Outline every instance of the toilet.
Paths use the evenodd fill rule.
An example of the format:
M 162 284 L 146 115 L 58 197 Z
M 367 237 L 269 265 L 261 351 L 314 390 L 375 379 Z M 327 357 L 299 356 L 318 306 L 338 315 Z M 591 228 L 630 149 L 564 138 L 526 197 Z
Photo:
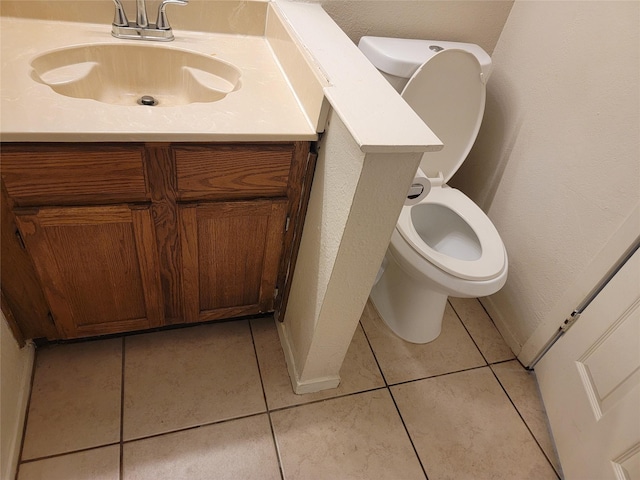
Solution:
M 507 278 L 508 262 L 506 250 L 497 230 L 483 211 L 459 190 L 449 187 L 447 183 L 466 158 L 477 136 L 484 112 L 486 93 L 485 85 L 490 75 L 491 60 L 488 54 L 478 45 L 453 42 L 389 38 L 364 36 L 359 43 L 359 48 L 439 138 L 445 146 L 440 152 L 425 152 L 416 175 L 426 186 L 421 199 L 403 207 L 370 298 L 382 319 L 392 331 L 404 340 L 414 343 L 428 343 L 440 335 L 447 296 L 474 298 L 493 294 L 503 286 Z

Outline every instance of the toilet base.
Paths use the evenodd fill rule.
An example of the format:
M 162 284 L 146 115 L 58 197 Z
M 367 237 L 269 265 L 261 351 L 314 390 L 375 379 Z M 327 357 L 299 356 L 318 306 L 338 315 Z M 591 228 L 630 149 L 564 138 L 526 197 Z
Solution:
M 441 332 L 442 322 L 448 297 L 447 295 L 433 289 L 430 282 L 417 280 L 404 273 L 395 261 L 389 261 L 379 280 L 372 289 L 370 297 L 384 323 L 397 335 L 408 342 L 422 344 L 435 340 Z

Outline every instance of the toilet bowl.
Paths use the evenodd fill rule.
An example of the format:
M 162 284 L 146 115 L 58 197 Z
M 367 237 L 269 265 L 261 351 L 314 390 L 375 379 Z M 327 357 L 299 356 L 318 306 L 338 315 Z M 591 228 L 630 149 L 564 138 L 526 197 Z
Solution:
M 466 158 L 476 138 L 483 117 L 486 94 L 485 85 L 490 73 L 491 59 L 478 45 L 449 42 L 371 37 L 363 37 L 359 44 L 361 50 L 399 92 L 406 101 L 443 142 L 444 148 L 439 152 L 425 153 L 416 175 L 427 177 L 431 187 L 425 197 L 415 204 L 403 207 L 378 277 L 371 293 L 371 299 L 382 319 L 398 336 L 412 343 L 428 343 L 440 334 L 447 297 L 478 297 L 490 295 L 498 291 L 506 282 L 508 266 L 507 254 L 499 234 L 487 215 L 471 200 L 460 191 L 446 184 Z

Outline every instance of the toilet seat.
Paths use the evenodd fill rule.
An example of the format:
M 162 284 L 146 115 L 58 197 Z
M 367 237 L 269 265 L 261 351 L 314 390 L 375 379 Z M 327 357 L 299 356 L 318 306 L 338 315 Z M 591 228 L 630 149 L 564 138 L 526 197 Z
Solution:
M 444 186 L 433 188 L 429 194 L 420 202 L 416 205 L 403 207 L 396 227 L 401 236 L 416 253 L 442 270 L 461 279 L 481 281 L 495 278 L 503 272 L 506 260 L 503 244 L 498 232 L 490 220 L 480 208 L 464 194 L 458 190 Z M 476 258 L 470 258 L 468 254 L 456 257 L 430 246 L 421 236 L 416 229 L 412 217 L 412 209 L 420 209 L 415 214 L 430 214 L 421 207 L 427 205 L 439 205 L 450 211 L 448 214 L 456 216 L 469 227 L 477 239 L 479 250 Z M 444 225 L 434 225 L 442 233 Z
M 436 178 L 441 174 L 443 178 L 443 183 L 447 183 L 466 159 L 476 139 L 483 117 L 486 100 L 485 80 L 479 60 L 469 52 L 456 49 L 447 49 L 436 54 L 419 67 L 415 74 L 410 78 L 401 95 L 410 106 L 438 137 L 444 143 L 444 148 L 436 152 L 428 152 L 423 155 L 420 166 L 427 177 Z
M 424 153 L 417 175 L 424 175 L 431 181 L 432 187 L 425 199 L 415 205 L 403 207 L 396 227 L 401 236 L 414 251 L 438 268 L 460 279 L 480 281 L 493 279 L 502 274 L 506 260 L 503 243 L 496 229 L 482 210 L 459 190 L 449 188 L 446 184 L 465 160 L 475 141 L 482 121 L 486 99 L 485 79 L 478 59 L 466 50 L 446 49 L 433 56 L 417 69 L 402 92 L 402 96 L 413 109 L 444 143 L 442 151 Z M 434 237 L 439 237 L 437 249 L 430 246 L 417 230 L 412 216 L 417 215 L 428 215 L 439 218 L 432 220 L 428 229 L 434 232 Z M 429 205 L 443 207 L 428 211 L 424 207 Z

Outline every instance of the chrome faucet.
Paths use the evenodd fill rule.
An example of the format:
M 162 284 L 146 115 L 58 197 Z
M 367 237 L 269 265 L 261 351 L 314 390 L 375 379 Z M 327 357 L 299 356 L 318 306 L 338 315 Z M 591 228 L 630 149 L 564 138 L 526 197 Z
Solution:
M 146 0 L 136 0 L 136 18 L 137 26 L 143 28 L 148 28 L 149 24 L 146 9 Z
M 117 38 L 132 39 L 163 41 L 170 41 L 174 39 L 174 36 L 166 14 L 166 7 L 168 4 L 187 5 L 188 0 L 163 0 L 158 8 L 157 20 L 155 24 L 149 24 L 146 8 L 146 0 L 136 0 L 136 22 L 129 22 L 122 4 L 121 0 L 113 0 L 115 4 L 115 13 L 112 25 L 112 35 Z

